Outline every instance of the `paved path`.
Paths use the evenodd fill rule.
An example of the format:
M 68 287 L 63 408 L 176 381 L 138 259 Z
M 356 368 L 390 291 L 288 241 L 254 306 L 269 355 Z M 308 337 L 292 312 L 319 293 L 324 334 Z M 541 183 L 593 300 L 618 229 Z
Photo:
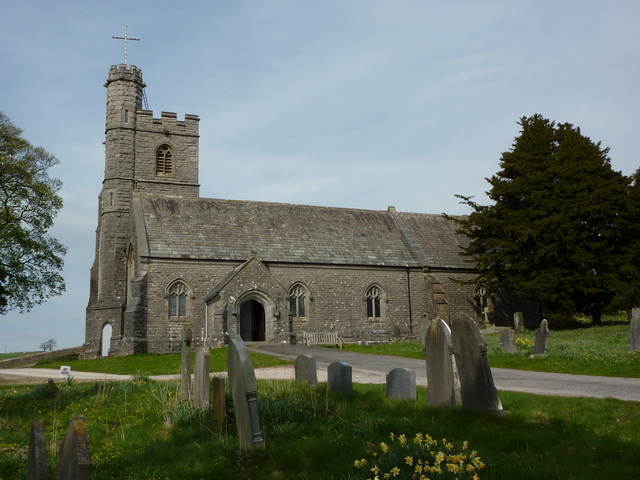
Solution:
M 493 368 L 492 373 L 497 390 L 514 391 L 545 395 L 604 398 L 610 397 L 626 400 L 640 402 L 640 379 L 560 374 Z M 397 367 L 410 368 L 416 371 L 416 383 L 423 386 L 427 385 L 425 361 L 400 357 L 364 354 L 321 347 L 310 347 L 299 345 L 254 345 L 250 349 L 259 352 L 293 360 L 299 355 L 310 354 L 316 358 L 319 373 L 325 376 L 318 379 L 326 378 L 326 368 L 329 363 L 336 361 L 346 362 L 352 366 L 354 381 L 361 383 L 386 383 L 386 373 Z
M 497 390 L 514 391 L 545 395 L 604 398 L 611 397 L 623 400 L 640 402 L 640 379 L 559 374 L 492 368 L 493 377 Z M 294 361 L 298 355 L 309 354 L 316 358 L 319 381 L 326 381 L 326 370 L 329 363 L 342 360 L 352 366 L 354 381 L 358 383 L 385 383 L 387 373 L 395 367 L 412 368 L 416 373 L 416 381 L 418 385 L 427 386 L 425 361 L 400 357 L 364 354 L 329 348 L 294 345 L 260 345 L 254 344 L 249 346 L 250 350 Z M 36 383 L 40 383 L 49 378 L 60 379 L 59 370 L 26 368 L 0 369 L 0 385 L 3 378 L 24 378 L 28 384 L 30 378 Z M 256 369 L 256 377 L 268 379 L 294 379 L 294 370 L 292 366 Z M 75 381 L 91 381 L 124 380 L 132 377 L 124 375 L 72 371 L 72 376 Z M 178 377 L 173 375 L 149 377 L 158 380 Z

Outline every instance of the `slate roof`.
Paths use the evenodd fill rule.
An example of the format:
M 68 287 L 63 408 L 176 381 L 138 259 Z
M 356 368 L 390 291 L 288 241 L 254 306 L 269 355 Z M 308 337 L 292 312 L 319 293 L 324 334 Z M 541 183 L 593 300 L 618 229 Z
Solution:
M 133 212 L 142 217 L 150 257 L 244 261 L 251 255 L 257 255 L 262 261 L 275 262 L 385 266 L 423 266 L 425 259 L 430 267 L 468 267 L 458 254 L 456 245 L 460 241 L 451 222 L 438 215 L 398 213 L 390 211 L 380 211 L 216 199 L 189 199 L 147 195 L 142 195 Z

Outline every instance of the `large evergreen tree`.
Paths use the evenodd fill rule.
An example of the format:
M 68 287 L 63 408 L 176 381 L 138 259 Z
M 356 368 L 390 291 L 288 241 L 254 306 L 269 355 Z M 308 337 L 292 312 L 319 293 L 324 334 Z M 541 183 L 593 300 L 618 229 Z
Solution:
M 470 240 L 463 253 L 475 263 L 481 279 L 491 285 L 506 287 L 519 295 L 541 300 L 556 317 L 569 317 L 579 313 L 591 315 L 594 322 L 599 322 L 602 311 L 607 308 L 628 308 L 640 300 L 640 277 L 637 232 L 640 227 L 637 185 L 632 186 L 632 179 L 612 169 L 607 149 L 591 140 L 570 124 L 557 124 L 539 115 L 520 118 L 521 131 L 510 151 L 502 153 L 499 172 L 487 180 L 492 185 L 488 194 L 494 204 L 487 206 L 478 205 L 470 197 L 458 196 L 474 210 L 468 217 L 458 220 L 460 229 Z
M 40 147 L 34 147 L 21 136 L 22 131 L 11 123 L 7 116 L 0 112 L 0 313 L 5 313 L 12 308 L 24 312 L 30 310 L 34 305 L 42 302 L 52 295 L 60 295 L 66 286 L 59 272 L 63 265 L 62 257 L 67 250 L 57 240 L 47 234 L 57 213 L 62 206 L 62 199 L 57 193 L 62 186 L 59 180 L 49 177 L 48 170 L 59 162 L 55 157 Z

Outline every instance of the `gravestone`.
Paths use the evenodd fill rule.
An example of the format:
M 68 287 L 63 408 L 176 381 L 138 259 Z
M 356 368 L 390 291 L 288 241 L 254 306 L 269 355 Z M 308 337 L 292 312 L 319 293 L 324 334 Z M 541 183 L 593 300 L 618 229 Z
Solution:
M 543 319 L 540 324 L 536 334 L 533 355 L 545 355 L 547 348 L 547 344 L 549 333 L 548 323 L 546 319 Z
M 352 391 L 352 367 L 344 362 L 334 362 L 329 364 L 327 372 L 328 384 L 329 390 L 338 393 L 350 394 Z
M 460 404 L 460 392 L 456 380 L 457 376 L 455 365 L 455 359 L 452 354 L 450 328 L 444 320 L 437 319 L 431 323 L 427 333 L 425 346 L 426 350 L 427 396 L 428 403 L 432 405 L 448 406 Z
M 317 375 L 316 359 L 311 355 L 299 355 L 295 361 L 295 380 L 301 382 L 306 382 L 313 386 L 318 384 Z
M 34 420 L 31 427 L 29 448 L 28 465 L 28 480 L 49 480 L 46 454 L 46 439 L 44 433 L 44 426 L 42 420 Z
M 209 380 L 210 370 L 210 353 L 208 348 L 204 347 L 199 347 L 196 351 L 196 359 L 194 385 L 194 394 L 193 399 L 195 406 L 201 410 L 206 410 L 209 405 L 209 388 L 210 384 Z
M 433 322 L 433 320 L 425 313 L 422 320 L 421 327 L 421 339 L 423 348 L 423 352 L 426 352 L 426 346 L 428 330 Z
M 228 373 L 229 383 L 231 388 L 236 421 L 238 432 L 239 448 L 243 451 L 264 447 L 264 439 L 261 432 L 257 402 L 257 386 L 254 368 L 245 344 L 241 338 L 231 338 L 229 342 L 228 361 Z
M 87 428 L 87 424 L 84 418 L 79 417 L 72 419 L 65 435 L 60 452 L 60 456 L 57 474 L 57 480 L 88 480 L 92 478 L 93 465 L 92 465 Z
M 506 330 L 501 330 L 500 334 L 501 348 L 504 353 L 511 354 L 515 354 L 518 352 L 516 344 L 515 331 L 511 329 Z
M 516 312 L 514 315 L 514 328 L 516 332 L 521 332 L 525 330 L 524 319 L 523 313 L 521 312 Z
M 640 350 L 640 308 L 633 308 L 631 311 L 630 327 L 631 343 L 631 350 L 633 351 Z
M 412 400 L 416 400 L 416 373 L 414 370 L 406 368 L 395 368 L 386 375 L 386 391 L 387 397 L 392 398 Z
M 192 334 L 189 326 L 183 326 L 181 337 L 181 390 L 183 398 L 189 398 L 191 394 L 191 352 Z
M 213 407 L 213 411 L 214 419 L 218 422 L 223 422 L 225 418 L 226 414 L 226 396 L 225 379 L 221 377 L 214 376 L 212 380 L 212 385 Z
M 451 328 L 451 338 L 453 350 L 459 374 L 461 386 L 461 398 L 463 407 L 477 411 L 497 411 L 502 410 L 502 405 L 495 387 L 488 359 L 488 346 L 474 320 L 464 313 L 459 313 Z

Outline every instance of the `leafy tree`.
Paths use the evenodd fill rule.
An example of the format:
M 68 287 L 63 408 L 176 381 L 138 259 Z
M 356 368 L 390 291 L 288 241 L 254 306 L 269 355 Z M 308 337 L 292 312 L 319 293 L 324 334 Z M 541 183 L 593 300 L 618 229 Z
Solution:
M 24 313 L 53 295 L 64 293 L 65 285 L 60 273 L 66 248 L 47 233 L 62 205 L 62 199 L 57 193 L 61 187 L 61 181 L 49 177 L 48 170 L 58 163 L 57 159 L 42 148 L 33 146 L 21 136 L 22 130 L 14 126 L 6 115 L 0 112 L 0 314 L 15 308 Z
M 557 124 L 539 115 L 520 118 L 521 131 L 510 151 L 502 153 L 499 172 L 487 180 L 491 186 L 488 196 L 494 203 L 488 206 L 479 205 L 469 197 L 457 196 L 474 210 L 469 216 L 458 220 L 459 230 L 471 240 L 462 252 L 476 264 L 481 280 L 493 285 L 508 288 L 517 294 L 541 300 L 555 317 L 571 317 L 577 313 L 590 314 L 594 323 L 599 323 L 604 308 L 627 308 L 640 300 L 640 279 L 637 232 L 640 225 L 637 182 L 634 187 L 631 179 L 612 169 L 607 149 L 595 143 L 570 124 Z
M 56 347 L 57 343 L 56 339 L 52 338 L 45 342 L 44 342 L 39 346 L 44 352 L 51 351 Z

